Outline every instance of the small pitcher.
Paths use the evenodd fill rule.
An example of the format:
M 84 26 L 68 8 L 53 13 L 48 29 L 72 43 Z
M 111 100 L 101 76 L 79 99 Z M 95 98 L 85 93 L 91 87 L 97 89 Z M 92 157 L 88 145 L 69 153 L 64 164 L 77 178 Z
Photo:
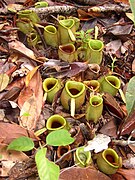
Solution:
M 76 51 L 75 50 L 75 46 L 72 44 L 66 44 L 64 45 L 60 45 L 58 50 L 58 54 L 59 58 L 60 59 L 64 61 L 66 61 L 70 63 L 76 60 L 77 58 Z
M 60 45 L 62 44 L 66 44 L 71 42 L 75 42 L 76 40 L 75 35 L 74 35 L 76 31 L 75 22 L 73 19 L 63 19 L 65 20 L 60 20 L 58 26 L 59 43 Z
M 91 96 L 88 104 L 86 110 L 86 119 L 89 121 L 93 121 L 95 123 L 99 122 L 98 121 L 98 120 L 102 114 L 103 108 L 103 98 L 101 96 L 97 95 L 92 95 L 94 96 Z
M 101 88 L 100 88 L 102 92 L 107 92 L 111 94 L 113 96 L 114 96 L 118 93 L 119 87 L 120 89 L 121 84 L 120 80 L 116 77 L 111 75 L 107 76 L 106 76 L 102 78 L 101 77 L 101 82 L 99 79 L 100 85 Z
M 74 81 L 67 81 L 61 95 L 61 98 L 60 96 L 62 106 L 67 110 L 69 110 L 70 108 L 71 116 L 74 116 L 75 112 L 75 110 L 79 109 L 81 107 L 85 100 L 85 96 L 86 92 L 85 85 L 83 83 Z M 69 104 L 70 101 L 70 106 Z
M 40 22 L 40 18 L 38 16 L 34 11 L 26 9 L 27 10 L 22 10 L 17 13 L 18 15 L 19 20 L 21 18 L 26 18 L 32 21 L 32 23 L 36 23 Z
M 96 40 L 91 39 L 90 41 L 89 39 L 88 45 L 88 49 L 87 53 L 89 58 L 89 60 L 88 60 L 90 64 L 95 64 L 93 63 L 98 64 L 100 65 L 102 60 L 102 55 L 103 57 L 102 53 L 104 46 L 103 42 L 99 40 L 94 39 Z
M 77 165 L 78 166 L 84 168 L 82 167 L 86 167 L 92 163 L 91 155 L 90 151 L 84 151 L 84 147 L 79 147 L 78 149 L 77 147 L 76 153 L 75 151 L 74 158 L 75 162 Z
M 47 120 L 46 126 L 47 130 L 51 132 L 52 131 L 63 129 L 68 129 L 68 125 L 66 119 L 61 116 L 57 114 L 53 115 L 48 119 Z
M 60 89 L 61 88 L 61 84 L 59 80 L 55 78 L 46 78 L 43 82 L 43 88 L 45 92 L 44 97 L 45 102 L 46 100 L 50 103 L 52 103 L 55 95 Z
M 56 27 L 51 25 L 47 25 L 44 29 L 44 38 L 46 42 L 46 44 L 54 47 L 58 47 L 58 35 Z
M 114 174 L 117 172 L 118 168 L 120 168 L 122 163 L 121 161 L 122 161 L 121 159 L 116 152 L 116 151 L 110 148 L 108 148 L 98 155 L 97 160 L 98 169 L 104 173 L 109 175 Z

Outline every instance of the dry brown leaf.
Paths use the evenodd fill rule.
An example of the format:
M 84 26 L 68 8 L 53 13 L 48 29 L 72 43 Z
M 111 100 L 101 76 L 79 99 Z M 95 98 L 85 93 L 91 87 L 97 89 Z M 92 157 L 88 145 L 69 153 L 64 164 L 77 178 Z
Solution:
M 117 137 L 117 128 L 116 123 L 117 125 L 116 120 L 114 117 L 111 117 L 109 122 L 108 122 L 101 128 L 99 132 L 101 133 L 112 137 L 115 138 Z
M 21 89 L 24 87 L 25 79 L 25 77 L 24 77 L 17 79 L 11 83 L 6 87 L 6 90 L 10 90 L 15 87 L 17 87 Z
M 124 122 L 120 127 L 119 129 L 121 130 L 119 130 L 121 135 L 130 134 L 135 128 L 135 110 L 132 112 L 131 112 Z
M 28 48 L 22 43 L 19 41 L 15 40 L 10 42 L 9 43 L 9 49 L 10 49 L 16 52 L 23 54 L 25 56 L 29 57 L 31 59 L 36 60 L 36 58 L 32 50 Z
M 36 140 L 36 138 L 34 134 L 34 132 L 30 131 L 27 130 L 20 126 L 16 124 L 13 124 L 0 122 L 0 144 L 7 144 L 7 145 L 12 141 L 17 138 L 23 136 L 30 137 L 34 140 Z
M 102 180 L 100 179 L 108 180 L 112 180 L 109 177 L 97 170 L 93 169 L 89 168 L 91 167 L 84 168 L 75 167 L 71 168 L 63 169 L 60 175 L 59 180 L 77 180 L 75 179 L 82 180 L 88 180 L 86 179 L 93 180 Z
M 21 118 L 20 123 L 20 125 L 28 129 L 29 130 L 33 130 L 36 125 L 35 124 L 36 120 L 35 122 L 36 116 L 36 111 L 37 107 L 36 104 L 36 100 L 34 96 L 32 96 L 23 104 L 20 114 L 20 120 Z
M 135 169 L 127 169 L 129 170 L 125 169 L 119 169 L 117 172 L 124 176 L 127 180 L 135 180 Z
M 9 151 L 7 150 L 7 146 L 0 146 L 0 155 L 2 156 L 0 160 L 1 160 L 1 166 L 0 170 L 1 174 L 0 175 L 3 177 L 8 176 L 8 173 L 13 166 L 14 166 L 16 162 L 21 162 L 26 160 L 30 158 L 25 154 L 25 153 L 17 151 Z
M 26 88 L 25 86 L 20 93 L 18 99 L 18 104 L 21 109 L 23 105 L 33 94 L 33 92 L 31 88 L 29 87 Z
M 27 87 L 30 81 L 34 75 L 37 71 L 40 66 L 38 66 L 36 67 L 27 74 L 25 81 L 26 87 Z
M 104 98 L 104 103 L 108 109 L 109 111 L 117 116 L 121 119 L 123 119 L 124 115 L 120 106 L 114 97 L 108 93 L 104 93 L 103 100 Z
M 125 4 L 129 4 L 129 0 L 113 0 L 116 2 L 124 3 Z
M 4 90 L 7 86 L 9 82 L 9 76 L 6 74 L 0 74 L 0 92 Z
M 41 76 L 38 70 L 37 70 L 30 80 L 28 86 L 29 87 L 25 87 L 20 94 L 18 101 L 19 106 L 22 108 L 23 108 L 21 114 L 21 120 L 22 120 L 21 124 L 29 129 L 31 129 L 35 128 L 36 124 L 37 121 L 40 115 L 43 103 L 43 95 L 42 80 Z M 25 113 L 29 113 L 30 111 L 30 116 L 22 116 L 24 112 Z M 26 100 L 26 104 L 25 102 Z M 31 106 L 33 107 L 30 107 Z

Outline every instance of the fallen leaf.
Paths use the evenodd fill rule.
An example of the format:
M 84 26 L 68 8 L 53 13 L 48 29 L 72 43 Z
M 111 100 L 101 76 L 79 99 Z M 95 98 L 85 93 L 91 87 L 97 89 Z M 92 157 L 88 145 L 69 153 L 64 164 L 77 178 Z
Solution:
M 17 98 L 19 94 L 21 89 L 17 87 L 13 87 L 11 90 L 7 91 L 7 93 L 1 98 L 4 99 L 12 101 L 16 99 L 17 99 Z
M 109 28 L 108 29 L 109 32 L 117 36 L 118 35 L 127 35 L 131 33 L 133 26 L 134 25 L 128 25 L 130 24 L 126 25 L 116 25 Z
M 62 169 L 60 175 L 59 180 L 77 180 L 75 179 L 82 180 L 88 180 L 86 179 L 93 180 L 100 180 L 102 179 L 107 180 L 111 180 L 110 177 L 107 176 L 99 171 L 95 170 L 96 169 L 92 169 L 89 167 L 85 168 L 75 167 L 71 167 L 73 168 Z
M 118 169 L 117 173 L 119 173 L 124 176 L 125 179 L 130 180 L 134 180 L 135 178 L 135 169 L 127 169 L 129 170 L 125 169 L 119 168 L 121 169 Z
M 18 118 L 20 111 L 20 110 L 15 102 L 14 101 L 15 107 L 12 106 L 13 102 L 5 99 L 4 101 L 4 99 L 0 101 L 0 109 L 3 109 L 4 111 L 4 112 L 6 119 L 7 119 L 11 122 L 19 123 L 18 122 Z
M 110 136 L 114 138 L 118 137 L 117 136 L 117 124 L 116 126 L 117 123 L 115 118 L 114 117 L 110 117 L 110 121 L 108 122 L 104 125 L 103 126 L 100 130 L 99 132 L 108 136 Z
M 23 127 L 28 129 L 29 130 L 33 130 L 36 125 L 35 124 L 36 120 L 35 122 L 36 116 L 36 107 L 37 109 L 36 104 L 36 100 L 34 96 L 31 96 L 23 105 L 21 109 L 20 116 L 20 125 Z M 25 113 L 28 113 L 28 115 L 25 115 Z
M 1 177 L 9 176 L 8 175 L 8 173 L 13 166 L 14 166 L 16 162 L 21 162 L 26 160 L 30 158 L 25 154 L 25 153 L 17 151 L 9 151 L 7 150 L 7 146 L 3 146 L 5 145 L 1 146 L 0 147 L 0 151 L 1 159 L 0 157 L 1 165 L 0 169 L 1 175 L 0 173 Z
M 18 104 L 21 109 L 23 105 L 33 94 L 33 92 L 31 88 L 29 87 L 24 87 L 20 93 L 18 99 Z
M 34 75 L 37 71 L 40 66 L 38 66 L 36 67 L 27 74 L 25 81 L 26 87 L 27 87 L 30 81 Z
M 19 41 L 15 40 L 10 42 L 9 43 L 9 49 L 10 49 L 17 52 L 23 54 L 21 55 L 27 56 L 27 57 L 36 61 L 36 58 L 32 50 L 28 48 L 22 43 Z
M 118 131 L 120 131 L 120 135 L 124 135 L 129 134 L 135 129 L 135 110 L 131 113 L 130 114 L 125 120 L 124 123 L 120 126 L 120 130 Z
M 121 119 L 123 119 L 124 115 L 122 110 L 120 106 L 114 97 L 108 93 L 104 93 L 103 97 L 104 101 L 104 105 L 107 107 L 110 112 L 114 114 Z
M 128 4 L 129 6 L 129 0 L 113 0 L 116 2 L 125 3 L 123 4 Z
M 135 146 L 132 144 L 127 145 L 129 146 L 131 150 L 135 153 Z M 135 139 L 135 136 L 134 137 Z
M 84 151 L 89 151 L 94 149 L 95 151 L 93 152 L 97 153 L 103 150 L 108 148 L 108 145 L 111 140 L 109 136 L 102 134 L 98 134 L 93 140 L 89 141 L 88 140 L 88 144 L 84 149 Z M 100 147 L 99 145 L 100 143 Z
M 111 53 L 109 54 L 114 54 L 118 53 L 118 50 L 119 52 L 122 45 L 122 43 L 120 39 L 112 41 L 107 44 L 106 43 L 105 49 L 106 47 L 106 52 Z
M 80 62 L 74 62 L 70 64 L 70 70 L 68 71 L 68 75 L 66 76 L 70 77 L 74 76 L 80 73 L 80 72 L 84 72 L 88 67 L 88 64 Z
M 28 129 L 35 128 L 36 126 L 37 121 L 40 115 L 43 103 L 43 95 L 42 80 L 41 76 L 38 70 L 37 70 L 32 77 L 29 82 L 28 86 L 23 89 L 20 94 L 18 99 L 18 103 L 21 108 L 22 109 L 20 114 L 21 116 L 21 121 L 23 122 L 20 122 L 21 125 L 27 127 Z M 25 112 L 29 112 L 30 116 L 23 116 L 23 112 L 24 114 Z M 31 106 L 33 107 L 30 107 Z
M 9 82 L 9 76 L 6 74 L 0 74 L 0 92 L 4 90 L 7 86 Z
M 17 79 L 9 84 L 6 88 L 6 90 L 10 90 L 15 87 L 22 89 L 24 86 L 25 80 L 24 82 L 25 78 L 26 77 L 22 77 L 22 78 Z
M 0 144 L 7 144 L 7 146 L 10 142 L 19 137 L 24 136 L 32 138 L 35 142 L 36 138 L 34 134 L 34 132 L 30 131 L 27 130 L 20 126 L 16 124 L 13 124 L 0 122 Z

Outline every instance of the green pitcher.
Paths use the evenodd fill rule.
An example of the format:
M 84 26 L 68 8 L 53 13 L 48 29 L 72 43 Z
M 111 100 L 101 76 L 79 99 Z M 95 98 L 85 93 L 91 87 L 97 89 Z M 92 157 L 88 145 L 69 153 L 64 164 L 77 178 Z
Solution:
M 114 174 L 117 172 L 118 168 L 120 168 L 122 163 L 121 161 L 122 161 L 121 159 L 116 152 L 116 151 L 110 148 L 108 148 L 98 155 L 97 160 L 98 169 L 104 173 L 109 175 Z
M 90 151 L 84 151 L 84 147 L 81 147 L 77 148 L 77 149 L 74 155 L 74 160 L 77 165 L 78 166 L 84 168 L 82 167 L 86 167 L 92 163 L 91 155 Z
M 99 122 L 98 121 L 98 120 L 102 114 L 103 108 L 103 98 L 101 96 L 97 95 L 92 95 L 94 96 L 91 96 L 88 105 L 87 103 L 86 114 L 86 119 L 89 121 L 93 121 L 95 123 Z
M 90 41 L 89 39 L 88 45 L 88 49 L 87 54 L 89 58 L 89 60 L 88 60 L 90 64 L 94 64 L 93 63 L 97 64 L 101 64 L 102 58 L 103 54 L 102 56 L 102 50 L 103 52 L 104 45 L 102 41 L 98 40 L 91 39 Z
M 22 19 L 17 19 L 16 21 L 16 25 L 19 29 L 19 30 L 25 34 L 29 35 L 33 30 L 34 32 L 34 27 L 32 23 L 29 19 L 25 18 L 20 18 Z
M 82 62 L 86 62 L 88 59 L 87 51 L 87 47 L 79 46 L 81 47 L 77 48 L 77 57 L 78 61 Z
M 39 40 L 39 37 L 36 32 L 31 32 L 29 36 L 27 37 L 27 41 L 29 46 L 36 46 Z
M 32 23 L 39 23 L 40 22 L 40 18 L 38 16 L 34 11 L 26 9 L 27 10 L 22 10 L 17 13 L 19 19 L 22 18 L 26 18 L 32 21 Z
M 44 38 L 46 42 L 46 44 L 54 47 L 58 47 L 58 35 L 56 27 L 52 25 L 47 25 L 44 29 Z
M 66 61 L 70 63 L 76 60 L 77 60 L 77 55 L 75 50 L 75 46 L 74 45 L 70 43 L 71 44 L 68 44 L 60 45 L 58 49 L 58 53 L 59 59 L 64 60 L 62 61 Z
M 113 96 L 115 96 L 118 92 L 119 88 L 120 90 L 121 82 L 120 81 L 117 77 L 112 75 L 109 75 L 104 77 L 100 79 L 99 80 L 100 84 L 100 88 L 101 92 L 107 92 L 111 94 Z
M 59 42 L 60 46 L 62 44 L 66 44 L 71 42 L 75 42 L 76 40 L 75 35 L 74 35 L 76 31 L 75 22 L 73 19 L 63 19 L 65 20 L 60 20 L 58 26 L 58 30 Z
M 49 119 L 48 117 L 46 125 L 47 130 L 52 131 L 58 130 L 61 129 L 68 129 L 68 125 L 66 119 L 61 116 L 57 114 L 54 115 L 52 115 Z
M 85 81 L 83 82 L 90 92 L 99 92 L 100 84 L 97 80 L 88 80 L 90 81 Z
M 81 107 L 85 100 L 85 96 L 86 92 L 85 85 L 83 83 L 75 81 L 67 81 L 63 90 L 61 94 L 61 97 L 60 98 L 62 106 L 67 110 L 70 110 L 71 114 L 71 116 L 74 116 L 75 112 L 75 110 L 79 109 Z
M 46 100 L 50 103 L 52 103 L 55 95 L 60 89 L 61 88 L 61 84 L 59 80 L 55 78 L 46 78 L 43 82 L 43 88 L 45 92 L 44 96 L 44 100 Z

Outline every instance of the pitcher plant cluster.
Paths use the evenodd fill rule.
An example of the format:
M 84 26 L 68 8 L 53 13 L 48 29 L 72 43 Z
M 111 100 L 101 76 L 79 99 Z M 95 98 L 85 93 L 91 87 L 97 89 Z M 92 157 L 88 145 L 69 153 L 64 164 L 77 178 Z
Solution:
M 112 96 L 116 96 L 121 86 L 121 82 L 119 78 L 113 75 L 108 74 L 98 79 L 93 79 L 80 82 L 69 79 L 63 84 L 62 79 L 58 79 L 54 77 L 49 77 L 43 80 L 44 98 L 44 102 L 47 103 L 52 104 L 57 94 L 61 91 L 59 101 L 65 111 L 70 113 L 73 118 L 77 112 L 81 109 L 83 105 L 86 106 L 85 111 L 85 118 L 88 122 L 98 123 L 102 115 L 103 109 L 103 93 L 106 92 L 112 95 Z M 47 45 L 57 49 L 58 53 L 59 60 L 64 61 L 71 63 L 75 61 L 80 61 L 89 64 L 96 64 L 100 70 L 100 65 L 102 61 L 104 44 L 101 40 L 97 39 L 97 34 L 94 39 L 92 36 L 93 29 L 90 29 L 85 32 L 82 30 L 79 31 L 80 27 L 80 21 L 77 17 L 73 17 L 57 16 L 57 25 L 46 25 L 43 29 L 43 36 L 45 41 Z M 16 20 L 16 24 L 23 33 L 27 35 L 27 41 L 29 46 L 38 46 L 41 42 L 39 34 L 36 30 L 35 26 L 40 26 L 40 20 L 36 13 L 30 10 L 23 10 L 18 13 L 18 19 Z M 97 160 L 98 169 L 106 174 L 114 174 L 120 166 L 120 158 L 114 150 L 110 148 L 108 148 L 98 155 Z M 46 128 L 49 133 L 63 129 L 70 131 L 71 126 L 64 117 L 58 114 L 55 114 L 48 118 L 46 124 Z M 84 151 L 84 147 L 78 147 L 74 154 L 74 160 L 77 165 L 81 167 L 89 166 L 92 162 L 91 153 L 90 151 Z M 66 146 L 60 146 L 57 153 L 58 157 L 62 157 L 63 151 L 67 152 L 72 150 L 69 144 L 66 144 Z M 72 158 L 70 153 L 66 156 L 66 160 Z M 86 103 L 86 95 L 88 92 L 90 95 L 88 100 Z

